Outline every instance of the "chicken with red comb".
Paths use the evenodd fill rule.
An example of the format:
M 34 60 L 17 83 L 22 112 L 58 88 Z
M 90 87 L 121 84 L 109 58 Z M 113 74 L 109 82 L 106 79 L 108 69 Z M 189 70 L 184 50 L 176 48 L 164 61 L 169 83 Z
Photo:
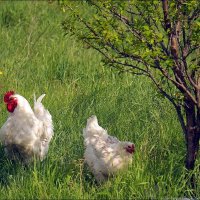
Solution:
M 34 158 L 38 158 L 42 161 L 46 156 L 48 152 L 49 144 L 53 136 L 53 126 L 52 117 L 48 110 L 44 106 L 41 102 L 45 95 L 45 94 L 41 95 L 38 99 L 34 98 L 34 108 L 32 109 L 28 101 L 22 96 L 13 92 L 15 91 L 7 91 L 4 96 L 4 101 L 6 105 L 7 109 L 10 114 L 7 120 L 4 124 L 0 130 L 0 140 L 4 147 L 6 155 L 12 160 L 19 160 L 26 164 L 27 164 L 34 160 Z

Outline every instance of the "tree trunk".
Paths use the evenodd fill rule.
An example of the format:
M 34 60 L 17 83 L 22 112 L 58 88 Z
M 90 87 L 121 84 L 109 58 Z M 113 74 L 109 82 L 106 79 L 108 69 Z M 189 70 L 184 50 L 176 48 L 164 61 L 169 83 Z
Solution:
M 197 112 L 195 112 L 195 106 L 193 102 L 185 100 L 186 121 L 186 133 L 185 137 L 187 146 L 187 153 L 185 163 L 186 169 L 191 170 L 193 170 L 195 165 L 195 162 L 199 148 L 199 135 L 200 137 L 199 127 L 200 125 L 198 124 L 199 122 L 200 115 L 199 111 Z M 193 189 L 195 186 L 195 180 L 193 175 L 191 178 L 191 182 Z

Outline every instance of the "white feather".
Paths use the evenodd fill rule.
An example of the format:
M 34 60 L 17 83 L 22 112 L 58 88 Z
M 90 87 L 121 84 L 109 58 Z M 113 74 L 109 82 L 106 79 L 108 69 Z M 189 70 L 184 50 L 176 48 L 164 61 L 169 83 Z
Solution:
M 53 129 L 52 118 L 48 110 L 45 109 L 41 102 L 42 99 L 45 95 L 40 96 L 37 101 L 35 99 L 34 108 L 34 112 L 31 108 L 27 100 L 23 97 L 17 94 L 12 96 L 16 98 L 18 103 L 13 113 L 11 113 L 7 120 L 4 124 L 0 130 L 0 139 L 4 146 L 6 152 L 11 159 L 20 158 L 24 163 L 28 163 L 35 157 L 39 158 L 40 160 L 44 159 L 48 151 L 49 143 L 53 135 Z
M 85 154 L 84 152 L 85 161 L 88 165 L 95 177 L 98 182 L 101 182 L 106 180 L 109 176 L 114 174 L 118 171 L 126 168 L 132 161 L 132 155 L 125 150 L 126 146 L 131 144 L 133 143 L 127 142 L 123 142 L 119 141 L 116 137 L 113 137 L 107 134 L 107 131 L 100 126 L 99 127 L 98 121 L 96 116 L 90 116 L 92 117 L 88 118 L 86 128 L 83 129 L 84 142 L 85 146 Z

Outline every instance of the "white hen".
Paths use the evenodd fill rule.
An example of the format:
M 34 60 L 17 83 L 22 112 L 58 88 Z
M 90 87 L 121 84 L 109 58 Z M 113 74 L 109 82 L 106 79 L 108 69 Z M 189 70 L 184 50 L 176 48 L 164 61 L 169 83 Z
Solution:
M 5 148 L 5 151 L 9 158 L 13 160 L 18 159 L 27 164 L 32 161 L 34 157 L 38 158 L 42 161 L 45 157 L 48 151 L 50 141 L 53 135 L 53 129 L 52 118 L 48 110 L 46 110 L 41 102 L 45 94 L 41 95 L 37 100 L 34 97 L 34 112 L 26 99 L 18 94 L 14 94 L 14 91 L 8 91 L 4 96 L 4 101 L 7 105 L 7 109 L 10 113 L 10 114 L 7 120 L 0 130 L 0 139 L 3 144 Z
M 102 182 L 106 180 L 109 176 L 115 174 L 117 171 L 125 169 L 132 161 L 132 155 L 135 149 L 134 143 L 128 142 L 121 142 L 116 138 L 108 135 L 106 130 L 102 128 L 102 127 L 98 125 L 98 121 L 96 116 L 92 116 L 88 118 L 86 127 L 83 131 L 84 140 L 85 148 L 85 154 L 84 152 L 85 161 L 88 165 L 95 177 L 98 182 Z

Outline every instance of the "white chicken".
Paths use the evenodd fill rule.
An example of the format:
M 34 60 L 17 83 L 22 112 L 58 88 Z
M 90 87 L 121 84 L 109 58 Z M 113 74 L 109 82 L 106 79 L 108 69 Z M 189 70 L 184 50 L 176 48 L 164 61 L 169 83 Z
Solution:
M 24 164 L 28 164 L 32 161 L 34 157 L 38 158 L 42 161 L 47 154 L 50 142 L 52 138 L 53 134 L 53 130 L 52 117 L 47 109 L 46 110 L 41 102 L 45 94 L 41 95 L 37 100 L 34 95 L 34 111 L 31 107 L 27 100 L 23 97 L 18 94 L 14 94 L 14 91 L 8 91 L 4 96 L 4 101 L 10 114 L 7 120 L 0 130 L 0 139 L 5 149 L 5 152 L 10 159 L 15 160 L 21 160 Z
M 86 128 L 83 129 L 83 131 L 85 150 L 84 157 L 86 162 L 94 175 L 96 180 L 100 183 L 106 180 L 110 176 L 111 176 L 120 170 L 123 170 L 128 167 L 128 165 L 132 163 L 132 155 L 135 150 L 135 145 L 130 142 L 121 142 L 115 137 L 108 135 L 106 130 L 99 126 L 98 123 L 97 117 L 93 115 L 89 119 L 88 117 Z

